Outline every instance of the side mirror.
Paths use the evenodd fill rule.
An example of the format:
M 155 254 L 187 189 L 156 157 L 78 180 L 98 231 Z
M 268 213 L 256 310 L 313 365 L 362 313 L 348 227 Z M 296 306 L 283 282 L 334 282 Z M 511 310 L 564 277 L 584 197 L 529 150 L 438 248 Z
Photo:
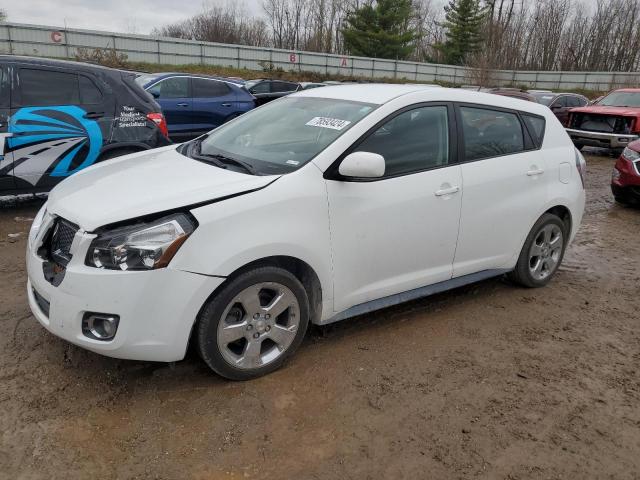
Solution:
M 564 108 L 560 105 L 555 104 L 550 107 L 550 108 L 552 111 L 561 110 L 559 109 Z
M 150 92 L 154 99 L 158 99 L 160 97 L 160 93 L 157 91 L 150 91 Z
M 383 156 L 375 153 L 367 152 L 353 152 L 345 157 L 342 161 L 339 167 L 339 174 L 346 177 L 371 178 L 378 178 L 383 176 L 385 172 L 385 160 Z

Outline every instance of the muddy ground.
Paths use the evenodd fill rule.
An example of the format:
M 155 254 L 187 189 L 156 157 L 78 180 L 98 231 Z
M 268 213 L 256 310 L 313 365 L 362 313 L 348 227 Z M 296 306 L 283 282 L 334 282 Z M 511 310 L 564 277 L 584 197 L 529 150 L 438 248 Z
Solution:
M 588 159 L 588 206 L 583 225 L 555 280 L 545 289 L 528 290 L 494 279 L 310 332 L 303 346 L 285 368 L 263 379 L 242 383 L 226 382 L 210 372 L 194 354 L 174 365 L 114 360 L 83 351 L 47 333 L 29 313 L 25 292 L 24 250 L 29 221 L 38 208 L 38 202 L 0 207 L 0 479 L 60 478 L 221 479 L 246 478 L 345 479 L 411 478 L 564 479 L 640 479 L 640 211 L 615 205 L 608 188 L 613 158 L 591 155 Z

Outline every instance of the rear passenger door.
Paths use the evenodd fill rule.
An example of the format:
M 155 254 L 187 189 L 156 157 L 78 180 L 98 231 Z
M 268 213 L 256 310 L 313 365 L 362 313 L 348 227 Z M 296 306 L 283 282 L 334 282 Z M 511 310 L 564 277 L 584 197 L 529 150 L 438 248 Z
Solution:
M 8 148 L 8 125 L 10 113 L 11 85 L 11 73 L 9 65 L 0 65 L 0 196 L 3 192 L 7 192 L 14 189 L 13 167 L 8 155 L 5 155 L 5 152 Z
M 160 105 L 166 120 L 170 138 L 179 140 L 193 135 L 198 130 L 193 120 L 191 90 L 191 78 L 184 76 L 166 77 L 147 89 L 155 98 Z
M 191 78 L 193 107 L 192 108 L 193 122 L 198 132 L 203 133 L 211 130 L 223 124 L 229 116 L 233 114 L 236 110 L 236 96 L 233 90 L 224 82 L 213 79 L 197 78 Z
M 485 106 L 465 104 L 456 106 L 463 187 L 463 195 L 458 243 L 453 268 L 453 276 L 456 277 L 485 270 L 511 267 L 525 238 L 535 221 L 539 207 L 546 203 L 547 189 L 544 159 L 537 149 L 542 140 L 535 143 L 521 122 L 517 112 Z
M 13 172 L 16 188 L 20 190 L 31 190 L 46 191 L 69 175 L 94 163 L 100 154 L 104 138 L 108 134 L 113 115 L 113 104 L 100 90 L 90 76 L 62 68 L 24 65 L 18 68 L 16 77 L 17 85 L 13 90 L 11 116 L 9 130 L 12 135 L 8 142 L 10 149 L 9 157 L 13 163 Z M 103 119 L 107 124 L 103 133 L 102 124 Z

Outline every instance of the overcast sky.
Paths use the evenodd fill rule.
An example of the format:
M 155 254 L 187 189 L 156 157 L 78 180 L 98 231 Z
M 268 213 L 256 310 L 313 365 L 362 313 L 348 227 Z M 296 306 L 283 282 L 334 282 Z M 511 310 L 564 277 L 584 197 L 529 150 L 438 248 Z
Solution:
M 10 22 L 92 29 L 145 34 L 150 32 L 153 28 L 183 19 L 201 11 L 208 5 L 224 5 L 228 0 L 63 0 L 15 0 L 4 3 L 2 7 L 7 13 Z M 262 11 L 262 0 L 239 0 L 238 3 L 244 3 L 246 10 L 252 15 L 260 15 Z
M 129 33 L 148 34 L 154 28 L 185 19 L 212 5 L 223 5 L 229 2 L 243 5 L 248 14 L 254 16 L 263 15 L 262 0 L 14 0 L 5 2 L 0 7 L 7 11 L 9 22 L 26 23 L 64 27 L 71 27 Z M 584 7 L 592 7 L 598 0 L 574 0 Z M 442 4 L 445 0 L 436 0 L 436 4 Z

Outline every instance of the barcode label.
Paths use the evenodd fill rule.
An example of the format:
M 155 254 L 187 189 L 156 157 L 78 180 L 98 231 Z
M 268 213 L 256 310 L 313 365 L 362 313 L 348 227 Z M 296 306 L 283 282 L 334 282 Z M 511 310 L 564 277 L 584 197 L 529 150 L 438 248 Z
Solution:
M 337 130 L 341 130 L 347 126 L 351 123 L 350 121 L 338 119 L 327 117 L 315 117 L 305 124 L 308 126 L 312 126 Z

